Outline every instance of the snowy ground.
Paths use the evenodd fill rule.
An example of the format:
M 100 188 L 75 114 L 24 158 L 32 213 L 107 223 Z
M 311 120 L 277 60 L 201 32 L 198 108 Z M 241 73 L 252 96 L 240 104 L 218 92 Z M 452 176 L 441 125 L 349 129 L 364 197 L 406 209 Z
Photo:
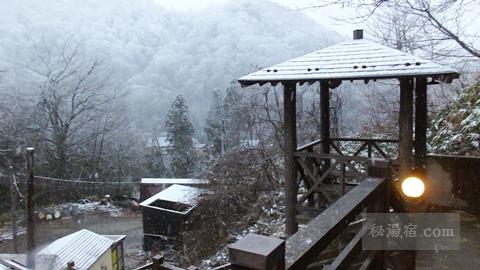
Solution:
M 418 251 L 416 255 L 416 269 L 422 270 L 437 269 L 457 269 L 462 270 L 479 269 L 480 261 L 480 216 L 471 214 L 464 212 L 460 212 L 461 219 L 460 238 L 461 236 L 460 250 L 444 251 Z
M 113 206 L 107 206 L 99 205 L 97 201 L 96 203 L 81 204 L 73 203 L 58 205 L 52 208 L 58 209 L 72 206 L 77 207 L 76 211 L 74 215 L 64 215 L 61 219 L 45 221 L 43 220 L 37 221 L 35 239 L 39 249 L 51 242 L 59 238 L 77 231 L 81 229 L 87 229 L 100 234 L 123 234 L 127 236 L 124 242 L 125 269 L 132 269 L 140 265 L 144 262 L 144 256 L 142 248 L 143 240 L 143 236 L 142 217 L 141 213 L 134 213 L 124 209 Z M 12 253 L 12 240 L 4 240 L 0 245 L 0 253 Z M 19 235 L 19 252 L 25 252 L 26 235 Z M 51 212 L 47 208 L 45 212 Z
M 61 214 L 59 218 L 62 218 L 80 215 L 88 213 L 107 213 L 113 217 L 122 216 L 126 211 L 126 210 L 109 203 L 105 205 L 101 204 L 98 200 L 93 202 L 83 203 L 66 203 L 60 204 L 50 207 L 44 208 L 38 212 L 44 219 L 48 220 L 46 217 L 49 215 L 53 216 L 57 212 Z M 55 217 L 51 217 L 51 219 L 55 219 Z

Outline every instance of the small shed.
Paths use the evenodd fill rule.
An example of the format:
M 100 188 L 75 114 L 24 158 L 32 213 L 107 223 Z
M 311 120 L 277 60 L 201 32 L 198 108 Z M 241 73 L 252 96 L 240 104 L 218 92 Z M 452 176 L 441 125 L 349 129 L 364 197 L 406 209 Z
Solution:
M 105 269 L 124 270 L 123 247 L 123 241 L 126 235 L 101 235 L 85 229 L 81 230 L 56 240 L 38 252 L 35 259 L 37 269 L 42 269 L 61 270 L 66 269 L 68 263 L 73 262 L 76 269 Z
M 176 243 L 181 243 L 181 233 L 183 232 L 185 223 L 198 202 L 199 195 L 205 191 L 202 189 L 182 185 L 174 184 L 164 190 L 154 195 L 140 203 L 143 214 L 144 248 L 147 251 L 158 251 L 163 249 Z

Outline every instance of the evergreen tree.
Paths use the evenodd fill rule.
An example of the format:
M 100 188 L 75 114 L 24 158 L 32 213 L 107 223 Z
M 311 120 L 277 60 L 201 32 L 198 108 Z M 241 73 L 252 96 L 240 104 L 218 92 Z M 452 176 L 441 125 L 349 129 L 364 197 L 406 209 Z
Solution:
M 223 117 L 222 99 L 220 91 L 214 91 L 212 95 L 212 104 L 210 108 L 206 122 L 205 132 L 208 140 L 210 153 L 216 155 L 220 154 L 222 149 L 222 140 L 223 124 L 222 126 Z
M 175 177 L 185 177 L 193 173 L 195 164 L 196 156 L 193 139 L 194 129 L 189 117 L 188 106 L 186 101 L 182 95 L 177 96 L 168 113 L 166 124 L 167 132 L 167 140 L 169 144 L 168 153 L 171 159 L 171 171 Z
M 452 102 L 443 107 L 434 120 L 429 135 L 433 152 L 440 153 L 463 155 L 480 155 L 480 82 L 477 82 L 476 84 L 466 89 Z
M 224 140 L 225 149 L 229 149 L 236 146 L 240 145 L 242 135 L 246 132 L 245 120 L 249 115 L 245 108 L 244 97 L 241 93 L 241 89 L 239 83 L 233 83 L 226 91 L 223 105 L 224 119 L 224 133 L 225 131 Z
M 149 154 L 147 154 L 146 158 L 147 162 L 146 163 L 146 167 L 148 171 L 148 176 L 151 177 L 168 177 L 168 172 L 164 162 L 164 159 L 163 154 L 161 150 L 158 146 L 153 146 L 151 149 Z

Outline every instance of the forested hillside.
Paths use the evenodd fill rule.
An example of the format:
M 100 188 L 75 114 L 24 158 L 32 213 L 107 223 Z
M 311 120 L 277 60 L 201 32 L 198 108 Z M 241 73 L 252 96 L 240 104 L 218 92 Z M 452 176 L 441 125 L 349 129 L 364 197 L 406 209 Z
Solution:
M 180 11 L 164 8 L 152 0 L 68 0 L 22 1 L 4 0 L 0 12 L 0 88 L 1 100 L 0 139 L 1 149 L 17 149 L 5 156 L 4 169 L 11 165 L 18 172 L 24 172 L 23 150 L 30 145 L 36 148 L 36 175 L 81 180 L 131 182 L 145 176 L 166 176 L 172 168 L 164 169 L 163 160 L 170 158 L 161 156 L 159 149 L 147 149 L 147 142 L 166 132 L 167 113 L 176 97 L 182 95 L 186 101 L 186 114 L 192 123 L 194 136 L 205 143 L 204 128 L 214 91 L 225 91 L 236 78 L 260 67 L 270 65 L 332 44 L 342 39 L 339 35 L 319 25 L 302 13 L 292 11 L 268 1 L 229 1 L 204 10 Z M 243 91 L 236 84 L 225 102 L 238 107 L 234 108 L 238 122 L 227 123 L 226 134 L 236 134 L 235 143 L 261 136 L 269 139 L 265 144 L 270 144 L 272 136 L 269 122 L 249 122 L 254 112 L 247 112 L 239 106 L 252 106 L 252 99 L 243 96 Z M 52 190 L 57 196 L 43 196 L 42 200 L 68 199 L 73 194 L 58 191 L 78 192 L 74 197 L 81 197 L 87 190 L 70 186 Z M 262 91 L 254 91 L 257 104 L 261 106 L 264 96 Z M 269 116 L 270 123 L 280 121 L 278 103 L 273 117 Z M 258 107 L 257 117 L 266 112 L 265 108 Z M 199 164 L 194 171 L 198 173 L 202 169 Z M 188 173 L 193 173 L 193 168 L 188 168 Z M 119 188 L 112 192 L 124 192 Z
M 197 127 L 205 120 L 211 90 L 226 88 L 232 80 L 259 67 L 270 65 L 331 44 L 340 39 L 339 35 L 321 26 L 299 12 L 292 12 L 276 4 L 266 1 L 234 1 L 205 10 L 185 11 L 167 10 L 150 0 L 62 1 L 14 1 L 6 0 L 0 12 L 0 70 L 7 70 L 6 78 L 14 75 L 21 78 L 25 67 L 34 58 L 68 45 L 75 48 L 87 58 L 101 60 L 116 90 L 123 90 L 130 98 L 131 112 L 137 128 L 149 131 L 152 126 L 163 124 L 162 116 L 176 95 L 182 94 L 186 97 L 195 113 L 194 123 Z M 18 87 L 17 81 L 12 81 L 13 87 Z

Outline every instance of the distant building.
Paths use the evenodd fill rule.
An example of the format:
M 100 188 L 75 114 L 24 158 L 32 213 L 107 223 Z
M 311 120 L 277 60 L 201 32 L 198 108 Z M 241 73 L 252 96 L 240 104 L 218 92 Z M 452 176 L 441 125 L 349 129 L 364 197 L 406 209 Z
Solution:
M 140 186 L 140 201 L 143 201 L 158 193 L 175 184 L 194 187 L 204 187 L 210 182 L 204 179 L 186 178 L 142 178 Z
M 259 146 L 260 144 L 260 140 L 256 139 L 251 139 L 247 140 L 241 140 L 240 142 L 240 146 L 246 148 L 255 148 Z
M 192 211 L 196 206 L 200 195 L 204 190 L 198 188 L 182 185 L 174 184 L 140 203 L 143 213 L 144 249 L 147 251 L 159 251 L 168 246 L 181 242 L 180 236 L 184 229 L 184 224 L 188 219 Z
M 171 147 L 170 143 L 169 143 L 166 135 L 162 135 L 162 136 L 153 137 L 149 136 L 146 136 L 146 144 L 147 148 L 158 147 L 165 152 L 166 151 Z M 197 151 L 205 147 L 205 144 L 200 143 L 198 140 L 192 137 L 194 147 Z
M 124 270 L 123 245 L 123 241 L 126 235 L 101 235 L 85 229 L 84 229 L 71 234 L 56 240 L 38 252 L 35 259 L 36 269 L 62 270 L 67 269 L 67 264 L 74 262 L 75 269 L 82 270 Z

